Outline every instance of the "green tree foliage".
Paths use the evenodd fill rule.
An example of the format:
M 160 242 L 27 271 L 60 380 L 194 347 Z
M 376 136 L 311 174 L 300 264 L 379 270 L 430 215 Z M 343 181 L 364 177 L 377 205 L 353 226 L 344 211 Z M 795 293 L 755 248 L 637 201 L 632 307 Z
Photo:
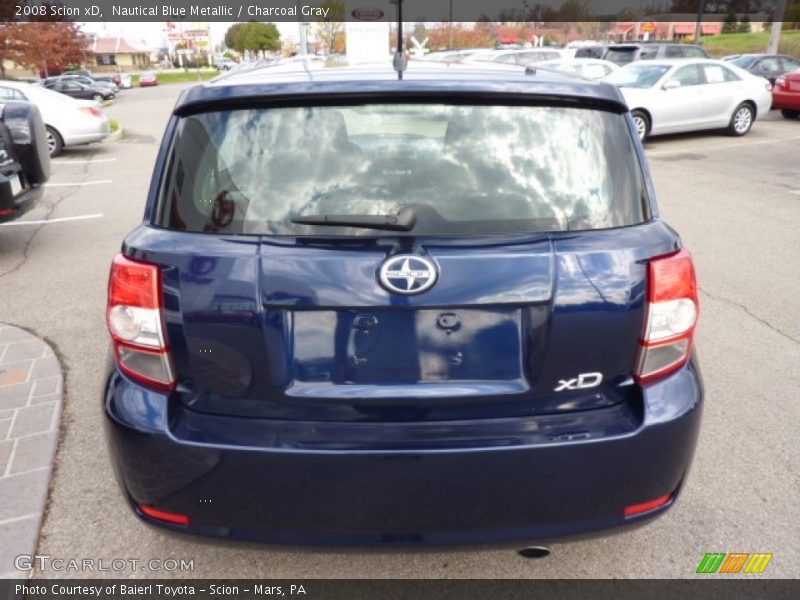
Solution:
M 226 47 L 242 52 L 237 46 L 239 42 L 239 37 L 243 28 L 246 26 L 246 23 L 236 23 L 228 28 L 225 34 L 224 41 Z
M 730 10 L 726 16 L 723 24 L 722 33 L 735 33 L 737 30 L 737 17 L 734 11 Z
M 246 23 L 238 23 L 230 27 L 226 33 L 225 38 L 225 45 L 241 53 L 247 50 L 255 52 L 262 51 L 276 51 L 280 49 L 280 33 L 276 26 L 272 23 L 252 22 Z
M 737 31 L 739 33 L 751 33 L 752 29 L 751 23 L 749 15 L 745 14 L 742 19 L 738 26 Z

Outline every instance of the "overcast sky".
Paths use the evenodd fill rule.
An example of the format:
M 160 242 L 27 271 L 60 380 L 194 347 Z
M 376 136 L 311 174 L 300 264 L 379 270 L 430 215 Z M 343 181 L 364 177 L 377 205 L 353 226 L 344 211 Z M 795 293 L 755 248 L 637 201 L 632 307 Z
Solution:
M 156 48 L 162 46 L 165 38 L 166 23 L 144 22 L 84 22 L 79 24 L 83 31 L 112 36 L 120 36 L 132 42 L 144 43 L 147 47 Z M 277 22 L 276 25 L 280 31 L 282 39 L 287 39 L 293 41 L 298 41 L 298 22 Z M 210 22 L 212 47 L 221 41 L 226 31 L 234 23 L 216 22 Z

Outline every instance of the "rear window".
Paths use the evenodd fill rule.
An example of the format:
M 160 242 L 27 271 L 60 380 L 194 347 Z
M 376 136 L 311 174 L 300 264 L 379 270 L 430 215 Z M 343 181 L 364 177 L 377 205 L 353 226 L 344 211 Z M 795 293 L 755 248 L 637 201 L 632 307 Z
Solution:
M 170 229 L 210 233 L 301 236 L 450 235 L 500 234 L 611 228 L 643 222 L 646 212 L 641 171 L 623 115 L 596 110 L 540 106 L 471 106 L 435 104 L 370 104 L 364 105 L 235 110 L 205 113 L 182 118 L 178 124 L 155 220 L 156 224 Z M 392 232 L 348 226 L 327 226 L 294 223 L 295 218 L 324 215 L 395 215 L 406 206 L 416 213 L 416 223 L 410 231 Z
M 618 48 L 610 47 L 607 52 L 605 59 L 618 65 L 624 65 L 633 61 L 636 57 L 638 47 L 632 47 Z

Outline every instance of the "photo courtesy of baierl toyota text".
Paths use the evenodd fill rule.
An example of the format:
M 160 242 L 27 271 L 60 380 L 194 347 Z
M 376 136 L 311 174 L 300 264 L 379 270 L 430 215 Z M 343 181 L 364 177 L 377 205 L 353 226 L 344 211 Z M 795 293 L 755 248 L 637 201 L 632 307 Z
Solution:
M 796 435 L 800 414 L 800 0 L 145 0 L 3 0 L 0 6 L 0 600 L 247 600 L 282 596 L 318 600 L 535 598 L 732 598 L 794 600 L 800 595 L 800 447 Z

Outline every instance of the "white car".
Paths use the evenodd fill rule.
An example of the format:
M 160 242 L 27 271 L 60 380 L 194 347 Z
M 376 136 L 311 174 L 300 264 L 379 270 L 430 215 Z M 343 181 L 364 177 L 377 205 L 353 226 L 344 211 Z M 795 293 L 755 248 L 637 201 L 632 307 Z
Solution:
M 729 63 L 708 59 L 640 60 L 626 65 L 605 79 L 619 86 L 630 109 L 640 140 L 650 136 L 679 132 L 714 129 L 725 129 L 732 135 L 741 136 L 747 134 L 754 121 L 767 115 L 772 104 L 771 85 L 767 80 L 753 75 Z
M 558 48 L 538 47 L 530 48 L 502 50 L 486 50 L 475 52 L 466 57 L 463 62 L 468 63 L 480 62 L 484 63 L 488 62 L 515 65 L 526 67 L 547 60 L 555 60 L 564 58 L 564 51 Z
M 586 79 L 595 80 L 604 78 L 620 69 L 619 66 L 609 61 L 593 58 L 571 58 L 559 60 L 549 60 L 536 63 L 535 67 L 577 75 Z
M 48 148 L 51 157 L 57 156 L 64 147 L 86 144 L 103 140 L 110 134 L 110 123 L 103 110 L 97 102 L 77 99 L 47 89 L 40 85 L 13 81 L 0 80 L 0 103 L 4 100 L 27 100 L 38 107 L 46 126 Z

